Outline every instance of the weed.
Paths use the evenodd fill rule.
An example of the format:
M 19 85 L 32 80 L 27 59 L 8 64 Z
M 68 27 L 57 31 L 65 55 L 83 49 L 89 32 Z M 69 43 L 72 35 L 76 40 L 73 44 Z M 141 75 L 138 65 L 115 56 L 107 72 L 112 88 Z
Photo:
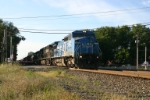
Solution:
M 95 81 L 94 84 L 95 85 L 100 85 L 100 82 L 99 81 Z
M 76 96 L 72 95 L 66 91 L 61 87 L 56 84 L 56 78 L 57 74 L 61 75 L 63 73 L 62 70 L 56 71 L 55 72 L 51 74 L 47 72 L 41 73 L 46 76 L 43 76 L 30 70 L 25 70 L 19 66 L 17 65 L 10 66 L 4 65 L 2 66 L 0 66 L 0 100 L 62 100 L 81 100 L 79 96 L 77 94 Z M 48 75 L 48 76 L 46 75 L 47 73 Z
M 59 69 L 60 70 L 57 70 L 59 76 L 62 72 L 63 71 Z
M 26 74 L 29 76 L 32 76 L 33 75 L 33 71 L 32 70 L 28 70 Z
M 72 79 L 75 79 L 75 76 L 71 74 L 66 73 L 65 72 L 64 77 Z

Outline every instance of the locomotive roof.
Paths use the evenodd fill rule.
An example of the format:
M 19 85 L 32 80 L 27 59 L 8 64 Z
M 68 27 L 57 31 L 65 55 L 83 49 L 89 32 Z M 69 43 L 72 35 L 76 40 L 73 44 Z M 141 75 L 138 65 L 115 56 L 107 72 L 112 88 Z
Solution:
M 94 32 L 87 30 L 83 31 L 85 30 L 77 30 L 73 32 L 72 33 L 72 37 L 78 37 L 91 36 L 95 37 L 95 36 Z
M 72 37 L 80 37 L 91 36 L 95 37 L 95 36 L 94 32 L 87 30 L 88 31 L 82 30 L 75 30 L 77 31 L 73 31 L 72 33 L 64 37 L 62 40 L 65 40 L 63 41 L 70 39 L 71 38 L 71 34 L 72 34 Z
M 58 45 L 58 42 L 60 41 L 57 41 L 53 42 L 53 43 L 46 46 L 40 49 L 39 51 L 43 51 L 44 49 L 45 48 L 49 46 L 53 46 Z
M 59 41 L 56 41 L 51 44 L 49 45 L 57 45 Z
M 72 34 L 81 33 L 79 34 L 85 33 L 89 34 L 93 34 L 93 32 L 88 30 L 76 30 L 72 32 Z

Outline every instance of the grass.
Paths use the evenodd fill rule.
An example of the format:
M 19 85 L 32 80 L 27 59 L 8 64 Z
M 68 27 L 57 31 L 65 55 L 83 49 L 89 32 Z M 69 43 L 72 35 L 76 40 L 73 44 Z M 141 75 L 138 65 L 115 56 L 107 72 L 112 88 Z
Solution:
M 65 78 L 65 84 L 68 84 L 68 86 L 73 86 L 74 88 L 74 84 L 70 82 L 72 80 L 81 84 L 77 87 L 80 89 L 82 89 L 88 91 L 92 94 L 96 94 L 89 90 L 88 89 L 88 85 L 85 85 L 89 83 L 88 78 L 88 77 L 83 76 L 83 78 L 81 77 L 77 77 L 74 75 L 66 73 L 64 70 L 60 69 L 47 71 L 45 72 L 26 70 L 22 68 L 18 65 L 16 64 L 12 66 L 6 65 L 0 66 L 0 100 L 84 100 L 76 93 L 67 91 L 61 86 L 55 83 L 58 82 L 60 76 L 61 77 Z M 126 98 L 119 95 L 113 95 L 115 94 L 110 95 L 110 93 L 104 93 L 98 97 L 98 100 L 127 100 Z M 92 84 L 95 86 L 101 85 L 102 84 L 98 81 L 94 81 L 96 82 Z
M 4 66 L 0 66 L 0 100 L 81 100 L 81 98 L 77 95 L 70 93 L 66 91 L 61 87 L 56 85 L 54 80 L 53 77 L 55 77 L 55 75 L 59 75 L 63 73 L 60 71 L 54 72 L 53 74 L 49 74 L 41 73 L 45 76 L 43 76 L 32 71 L 31 70 L 29 71 L 23 69 L 18 65 L 8 66 L 10 65 L 2 65 Z M 51 77 L 51 78 L 47 78 L 47 77 Z M 55 74 L 56 73 L 58 74 Z
M 94 95 L 96 95 L 98 99 L 99 100 L 130 100 L 130 98 L 128 98 L 122 95 L 110 93 L 104 92 L 93 92 L 93 90 L 91 91 L 88 86 L 87 84 L 91 83 L 88 78 L 87 76 L 78 77 L 74 75 L 67 73 L 64 71 L 60 69 L 56 69 L 58 70 L 55 70 L 47 72 L 35 72 L 38 73 L 38 74 L 43 76 L 46 77 L 55 77 L 56 80 L 58 80 L 60 79 L 56 77 L 58 76 L 62 76 L 61 77 L 65 78 L 65 84 L 69 86 L 70 87 L 77 87 L 75 86 L 74 85 L 70 80 L 71 78 L 71 80 L 76 82 L 79 83 L 80 83 L 78 87 L 76 88 L 78 88 L 84 91 L 89 92 L 89 94 Z M 100 81 L 97 80 L 90 85 L 92 85 L 96 86 L 101 85 Z

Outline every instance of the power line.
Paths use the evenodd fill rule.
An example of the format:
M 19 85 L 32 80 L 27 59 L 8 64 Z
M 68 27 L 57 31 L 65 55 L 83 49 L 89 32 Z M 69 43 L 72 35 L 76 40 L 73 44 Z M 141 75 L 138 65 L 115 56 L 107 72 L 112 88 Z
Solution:
M 83 17 L 81 16 L 90 15 L 88 14 L 83 15 L 85 14 L 82 15 L 78 16 L 80 15 L 70 16 L 66 16 L 62 17 L 64 16 L 60 17 L 53 18 L 51 17 L 47 17 L 48 20 L 52 20 L 65 19 L 78 18 Z M 117 13 L 110 13 L 112 14 L 108 13 L 110 14 L 107 13 L 102 15 L 101 13 L 95 13 L 95 15 L 106 16 L 111 15 L 122 14 L 126 12 L 119 12 Z M 150 11 L 150 10 L 145 10 L 147 11 L 137 11 L 135 12 L 135 11 L 131 13 L 135 13 L 143 12 Z M 42 17 L 37 17 L 40 18 Z M 44 17 L 43 16 L 43 18 L 44 18 Z M 49 19 L 50 18 L 52 19 Z
M 69 33 L 55 33 L 43 32 L 35 31 L 37 32 L 33 31 L 35 32 L 31 31 L 25 31 L 19 30 L 22 32 L 34 33 L 47 34 L 71 34 Z
M 46 29 L 45 30 L 39 29 L 31 29 L 19 28 L 19 31 L 23 32 L 34 33 L 47 34 L 70 34 L 69 32 L 73 31 L 76 30 L 88 30 L 86 29 L 67 29 L 69 30 L 65 29 L 66 30 L 58 29 L 54 29 L 50 30 Z M 150 25 L 150 22 L 146 22 L 142 23 L 139 23 L 130 25 L 126 25 L 130 27 L 131 27 L 131 26 L 139 24 L 147 26 L 148 25 Z M 61 33 L 57 32 L 41 32 L 44 31 L 61 31 Z M 90 30 L 94 30 L 98 28 L 90 28 Z M 69 31 L 68 33 L 65 31 Z
M 40 18 L 48 18 L 52 17 L 50 18 L 55 17 L 59 17 L 57 18 L 61 17 L 65 17 L 74 16 L 85 15 L 94 14 L 107 13 L 111 13 L 123 11 L 128 11 L 135 10 L 146 9 L 150 8 L 149 6 L 147 7 L 138 8 L 128 9 L 117 10 L 102 12 L 95 12 L 85 13 L 73 14 L 63 15 L 59 15 L 45 16 L 39 16 L 27 17 L 23 17 L 9 18 L 1 18 L 4 19 L 27 19 Z
M 48 29 L 29 29 L 21 28 L 17 28 L 20 30 L 25 31 L 23 30 L 27 31 L 25 30 L 33 31 L 31 30 L 36 31 L 72 31 L 76 29 L 67 29 L 69 30 L 65 29 L 66 30 L 58 29 L 50 29 L 52 30 Z M 81 28 L 81 30 L 82 30 L 82 29 Z
M 91 22 L 93 23 L 89 22 L 91 23 L 87 22 L 89 23 L 85 22 L 81 23 L 79 22 L 73 23 L 75 22 L 72 23 L 70 20 L 69 23 L 68 22 L 64 23 L 57 23 L 59 22 L 55 23 L 57 22 L 49 23 L 41 23 L 44 24 L 60 24 L 58 25 L 63 24 L 67 25 L 65 24 L 75 24 L 73 25 L 77 24 L 81 24 L 79 25 L 83 24 L 87 24 L 85 25 L 90 24 L 94 25 L 93 24 L 95 25 L 96 24 L 101 24 L 98 22 Z M 113 22 L 109 21 L 110 22 L 105 21 L 107 22 L 103 22 L 104 24 L 109 23 L 121 23 L 130 22 L 130 23 L 135 21 L 114 21 L 116 22 L 112 21 Z M 30 25 L 37 25 L 39 23 L 30 23 Z M 148 20 L 138 20 L 139 22 L 146 21 Z M 25 30 L 27 29 L 21 28 L 17 28 L 20 29 Z M 49 29 L 45 29 L 47 30 L 44 29 L 45 32 L 46 30 L 49 31 Z M 43 32 L 43 29 L 41 29 L 42 30 Z M 61 30 L 60 28 L 59 30 Z M 31 28 L 31 30 L 32 30 L 32 29 Z M 36 28 L 36 30 L 37 30 L 37 29 Z M 50 29 L 50 31 L 51 31 L 51 30 Z
M 70 31 L 74 31 L 74 30 L 87 30 L 87 28 L 86 29 L 65 29 L 63 30 L 63 29 L 26 29 L 26 28 L 18 28 L 19 29 L 19 31 L 22 31 L 22 32 L 31 32 L 31 33 L 45 33 L 45 34 L 51 34 L 51 33 L 48 32 L 41 32 L 41 31 L 61 31 L 61 32 L 63 31 L 66 32 L 66 31 L 69 31 L 70 32 Z M 133 25 L 142 24 L 142 25 L 150 25 L 150 22 L 136 23 L 136 24 L 127 25 L 127 26 L 133 26 Z M 91 28 L 91 29 L 96 29 L 96 28 Z M 68 34 L 68 33 L 64 33 L 64 34 Z M 35 31 L 38 31 L 38 32 L 35 32 Z M 56 33 L 56 34 L 59 34 L 59 33 Z M 33 31 L 34 31 L 34 32 Z M 39 31 L 40 31 L 40 32 Z M 52 34 L 53 34 L 53 33 Z
M 126 26 L 131 26 L 139 24 L 143 25 L 147 26 L 145 25 L 150 25 L 150 22 L 143 22 L 145 23 L 140 23 L 129 25 Z

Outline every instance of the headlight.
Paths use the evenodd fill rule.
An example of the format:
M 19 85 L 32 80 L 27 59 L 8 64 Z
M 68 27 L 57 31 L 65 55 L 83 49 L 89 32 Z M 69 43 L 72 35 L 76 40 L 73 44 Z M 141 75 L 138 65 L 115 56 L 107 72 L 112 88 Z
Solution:
M 82 58 L 82 56 L 79 57 Z

